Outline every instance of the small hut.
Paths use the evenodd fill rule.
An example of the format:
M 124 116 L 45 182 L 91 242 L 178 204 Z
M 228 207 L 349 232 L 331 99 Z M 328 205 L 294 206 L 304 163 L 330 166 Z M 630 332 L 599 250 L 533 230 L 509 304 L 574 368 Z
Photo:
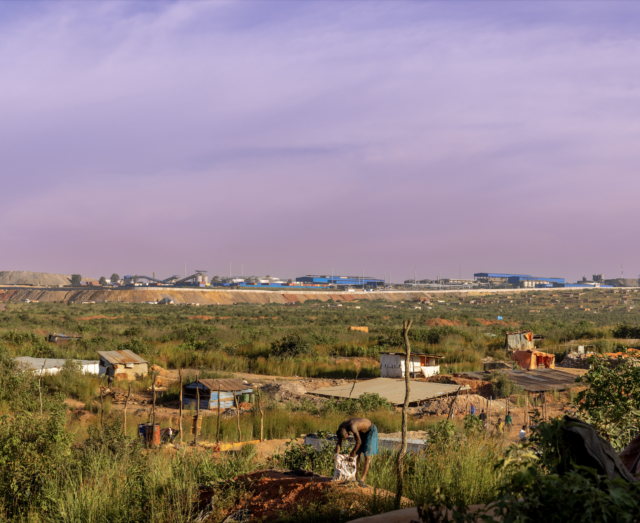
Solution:
M 248 401 L 252 399 L 253 390 L 251 385 L 240 379 L 200 379 L 196 381 L 188 384 L 183 387 L 183 408 L 188 408 L 196 405 L 197 392 L 199 389 L 200 409 L 209 410 L 217 409 L 218 405 L 218 391 L 220 391 L 220 405 L 221 409 L 227 409 L 235 406 L 235 401 L 234 397 L 237 397 L 238 404 L 244 401 Z
M 415 377 L 421 374 L 427 377 L 434 375 L 439 374 L 440 370 L 439 361 L 444 356 L 419 353 L 412 353 L 410 357 L 409 368 L 410 375 Z M 381 367 L 381 377 L 394 378 L 401 378 L 405 376 L 405 365 L 406 353 L 400 353 L 382 352 L 380 361 Z
M 146 376 L 148 372 L 148 362 L 136 354 L 129 350 L 119 350 L 117 351 L 97 351 L 100 358 L 100 375 L 106 374 L 108 376 L 113 376 L 115 380 L 134 380 L 138 376 Z

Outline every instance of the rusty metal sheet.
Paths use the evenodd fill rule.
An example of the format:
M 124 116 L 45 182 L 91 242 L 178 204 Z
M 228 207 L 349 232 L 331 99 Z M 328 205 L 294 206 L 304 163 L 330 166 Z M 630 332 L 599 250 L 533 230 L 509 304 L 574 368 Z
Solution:
M 103 358 L 108 362 L 112 364 L 142 363 L 146 363 L 148 362 L 136 354 L 129 350 L 120 350 L 118 351 L 97 351 L 99 355 Z
M 185 389 L 190 388 L 195 388 L 195 384 L 199 383 L 204 386 L 204 388 L 214 392 L 218 390 L 218 386 L 220 386 L 219 390 L 227 392 L 232 391 L 242 391 L 251 388 L 251 386 L 245 383 L 240 379 L 201 379 L 196 382 L 194 382 L 185 386 Z
M 319 389 L 308 393 L 308 394 L 326 397 L 347 398 L 358 398 L 365 393 L 376 393 L 396 405 L 404 404 L 405 394 L 405 379 L 377 378 L 356 383 L 355 388 L 352 383 L 339 386 Z M 426 382 L 411 381 L 410 403 L 418 402 L 454 393 L 461 387 L 456 385 Z M 462 386 L 461 391 L 468 390 L 469 386 Z
M 540 368 L 542 369 L 524 370 L 503 370 L 507 377 L 525 390 L 531 392 L 541 392 L 555 390 L 564 390 L 566 387 L 574 384 L 576 377 L 587 372 L 585 369 L 580 372 L 575 372 L 577 369 L 563 369 L 552 369 Z M 483 380 L 487 380 L 489 373 L 477 372 L 456 373 L 456 375 Z

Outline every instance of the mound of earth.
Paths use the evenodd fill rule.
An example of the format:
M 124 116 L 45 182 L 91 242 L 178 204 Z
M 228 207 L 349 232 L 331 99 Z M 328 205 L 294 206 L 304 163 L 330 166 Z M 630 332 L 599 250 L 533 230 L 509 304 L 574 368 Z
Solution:
M 359 507 L 364 508 L 372 497 L 383 498 L 395 496 L 388 491 L 366 487 L 361 487 L 354 483 L 345 483 L 333 482 L 332 478 L 305 471 L 287 471 L 272 469 L 259 471 L 234 478 L 234 483 L 238 486 L 243 485 L 247 493 L 246 499 L 240 499 L 235 508 L 235 513 L 239 515 L 241 511 L 253 521 L 271 521 L 280 517 L 284 514 L 292 513 L 311 505 L 319 506 L 326 503 L 337 504 L 344 512 L 356 511 Z M 200 506 L 201 514 L 205 515 L 216 498 L 214 490 L 205 489 L 200 492 Z M 403 497 L 401 505 L 408 506 L 411 502 Z
M 0 285 L 40 285 L 44 286 L 55 285 L 69 285 L 71 282 L 71 275 L 66 275 L 38 272 L 20 271 L 0 271 Z M 98 281 L 92 278 L 83 277 L 82 281 Z
M 299 399 L 306 394 L 307 390 L 299 381 L 285 381 L 283 382 L 275 382 L 264 385 L 261 387 L 261 391 L 273 396 L 276 400 L 281 401 L 299 400 Z
M 466 414 L 470 413 L 471 404 L 475 406 L 478 414 L 484 409 L 487 413 L 489 410 L 489 403 L 492 414 L 500 413 L 506 409 L 506 404 L 505 400 L 488 400 L 480 395 L 472 394 L 459 395 L 454 405 L 454 414 Z M 417 414 L 426 415 L 446 415 L 449 411 L 453 397 L 436 399 L 425 404 L 419 408 Z
M 427 320 L 428 325 L 431 326 L 460 326 L 461 322 L 457 320 L 449 320 L 440 318 L 437 318 L 433 319 Z
M 493 388 L 490 382 L 481 380 L 462 378 L 462 377 L 446 375 L 437 375 L 420 381 L 442 383 L 456 385 L 464 385 L 470 387 L 469 394 L 478 394 L 488 398 L 494 396 Z M 461 394 L 464 394 L 461 390 Z

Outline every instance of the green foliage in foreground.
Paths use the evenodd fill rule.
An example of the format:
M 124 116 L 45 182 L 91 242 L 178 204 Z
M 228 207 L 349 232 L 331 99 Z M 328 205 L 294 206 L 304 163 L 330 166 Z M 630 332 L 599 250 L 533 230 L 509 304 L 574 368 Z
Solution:
M 590 386 L 577 394 L 574 404 L 583 419 L 594 426 L 600 435 L 619 451 L 627 445 L 636 434 L 640 433 L 640 367 L 620 357 L 614 366 L 596 357 L 592 357 L 588 359 L 591 367 L 588 373 L 576 380 Z

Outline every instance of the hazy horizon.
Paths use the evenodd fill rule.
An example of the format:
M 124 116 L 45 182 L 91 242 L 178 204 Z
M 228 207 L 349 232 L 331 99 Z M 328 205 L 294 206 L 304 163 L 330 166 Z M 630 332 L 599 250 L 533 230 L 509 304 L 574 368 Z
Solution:
M 472 278 L 475 272 L 521 273 L 574 280 L 597 273 L 618 278 L 622 262 L 626 278 L 640 275 L 640 247 L 633 243 L 640 148 L 640 4 L 625 2 L 206 2 L 4 2 L 0 3 L 0 155 L 3 174 L 0 213 L 0 269 L 110 277 L 111 273 L 168 276 L 202 268 L 212 275 L 241 274 L 292 278 L 307 274 L 343 274 L 383 277 L 390 271 L 394 283 L 412 278 L 416 266 L 418 279 L 457 277 Z

